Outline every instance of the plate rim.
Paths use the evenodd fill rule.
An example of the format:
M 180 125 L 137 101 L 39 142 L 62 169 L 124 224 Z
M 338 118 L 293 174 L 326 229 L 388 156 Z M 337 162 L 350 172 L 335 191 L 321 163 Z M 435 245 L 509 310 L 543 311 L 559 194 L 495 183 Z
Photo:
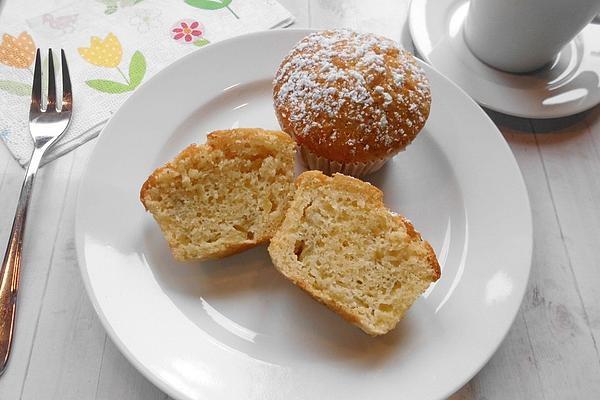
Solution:
M 179 391 L 169 385 L 145 365 L 132 353 L 113 328 L 105 314 L 92 287 L 85 258 L 85 247 L 84 228 L 82 224 L 82 197 L 87 188 L 88 177 L 94 160 L 98 157 L 95 147 L 84 167 L 77 193 L 74 213 L 75 217 L 74 231 L 76 252 L 79 269 L 86 292 L 101 323 L 111 340 L 128 361 L 147 379 L 172 398 L 189 400 L 186 394 Z M 528 218 L 523 222 L 527 231 L 524 236 L 527 238 L 526 259 L 527 272 L 521 293 L 514 293 L 519 300 L 511 311 L 510 324 L 506 325 L 498 341 L 482 359 L 478 366 L 468 373 L 462 381 L 457 381 L 440 399 L 444 399 L 456 392 L 476 375 L 489 361 L 504 341 L 519 311 L 527 289 L 532 267 L 533 245 L 533 225 L 530 199 L 524 179 L 519 166 L 508 144 L 495 124 L 476 101 L 455 83 L 427 62 L 428 67 L 445 80 L 462 96 L 476 108 L 498 136 L 506 154 L 514 165 L 517 173 L 514 177 L 520 188 L 526 207 L 523 211 Z M 186 63 L 193 57 L 198 57 L 197 51 L 202 54 L 212 47 L 219 46 L 227 46 L 238 41 L 243 41 L 249 38 L 284 34 L 307 35 L 319 29 L 289 28 L 276 29 L 259 31 L 233 37 L 196 50 L 169 64 L 140 86 L 143 87 L 156 78 L 169 74 L 171 70 L 180 64 Z M 124 101 L 102 130 L 95 146 L 96 147 L 110 139 L 102 133 L 111 129 L 115 117 L 125 105 L 137 100 L 137 91 Z

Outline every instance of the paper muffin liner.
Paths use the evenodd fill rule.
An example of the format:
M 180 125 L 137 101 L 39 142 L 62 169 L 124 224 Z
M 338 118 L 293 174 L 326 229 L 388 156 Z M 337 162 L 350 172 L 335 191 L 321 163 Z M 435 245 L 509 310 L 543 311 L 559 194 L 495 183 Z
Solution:
M 309 169 L 317 169 L 329 175 L 336 173 L 340 173 L 358 178 L 375 172 L 381 168 L 395 154 L 391 154 L 388 158 L 375 160 L 368 162 L 362 162 L 342 163 L 337 161 L 329 160 L 314 153 L 304 146 L 299 144 L 299 150 L 304 162 Z

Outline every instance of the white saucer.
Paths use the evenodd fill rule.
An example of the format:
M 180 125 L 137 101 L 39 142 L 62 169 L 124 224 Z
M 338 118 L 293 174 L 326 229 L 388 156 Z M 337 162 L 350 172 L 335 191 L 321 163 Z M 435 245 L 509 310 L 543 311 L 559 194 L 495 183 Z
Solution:
M 460 86 L 482 106 L 513 116 L 531 118 L 554 118 L 567 116 L 584 111 L 600 103 L 600 25 L 590 24 L 560 52 L 555 61 L 547 67 L 531 74 L 510 74 L 493 68 L 479 61 L 468 49 L 463 36 L 463 23 L 468 12 L 469 2 L 465 0 L 412 0 L 409 13 L 409 25 L 415 48 L 421 57 Z

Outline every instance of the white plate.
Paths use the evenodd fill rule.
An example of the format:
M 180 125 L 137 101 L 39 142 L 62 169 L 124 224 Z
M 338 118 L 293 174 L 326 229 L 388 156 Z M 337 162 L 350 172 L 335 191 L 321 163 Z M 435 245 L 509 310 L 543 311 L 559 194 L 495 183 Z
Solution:
M 281 59 L 307 31 L 286 30 L 263 32 L 231 39 L 200 50 L 171 65 L 137 90 L 114 116 L 102 134 L 82 182 L 76 214 L 76 242 L 83 279 L 97 313 L 116 345 L 144 375 L 175 399 L 373 399 L 378 398 L 441 399 L 459 388 L 483 366 L 504 338 L 519 307 L 527 283 L 532 246 L 532 225 L 526 190 L 516 162 L 501 135 L 481 109 L 455 85 L 424 64 L 432 85 L 433 101 L 431 118 L 417 140 L 370 180 L 385 191 L 385 201 L 392 210 L 407 215 L 435 248 L 443 268 L 442 278 L 412 308 L 394 331 L 380 338 L 371 338 L 304 294 L 273 269 L 264 246 L 214 262 L 183 264 L 174 262 L 155 222 L 138 201 L 139 188 L 153 169 L 168 160 L 191 142 L 202 142 L 210 130 L 239 126 L 277 128 L 271 100 L 271 79 Z
M 463 31 L 463 23 L 468 11 L 469 0 L 412 0 L 409 13 L 409 27 L 414 44 L 420 56 L 461 87 L 479 103 L 487 108 L 518 117 L 535 118 L 557 118 L 582 112 L 600 103 L 600 25 L 589 24 L 572 42 L 565 46 L 551 65 L 532 74 L 513 74 L 500 71 L 485 64 L 475 57 L 468 48 L 464 40 Z

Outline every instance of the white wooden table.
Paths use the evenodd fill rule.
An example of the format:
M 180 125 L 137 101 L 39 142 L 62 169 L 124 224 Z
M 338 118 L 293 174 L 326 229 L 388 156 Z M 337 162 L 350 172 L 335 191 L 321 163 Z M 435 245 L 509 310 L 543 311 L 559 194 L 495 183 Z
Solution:
M 600 106 L 578 116 L 548 121 L 516 119 L 490 113 L 514 152 L 527 184 L 533 211 L 534 233 L 534 257 L 528 291 L 512 328 L 499 350 L 477 376 L 454 395 L 451 399 L 600 399 L 600 359 L 598 347 L 600 340 Z M 44 167 L 39 176 L 31 205 L 25 244 L 16 338 L 8 371 L 0 378 L 0 399 L 53 400 L 117 399 L 146 400 L 169 398 L 135 370 L 111 343 L 93 310 L 81 283 L 74 245 L 74 206 L 82 172 L 95 145 L 94 140 Z M 382 33 L 411 46 L 404 21 L 408 1 L 279 0 L 297 17 L 296 27 L 326 28 L 344 26 Z M 9 232 L 24 171 L 0 144 L 0 245 L 3 251 Z

